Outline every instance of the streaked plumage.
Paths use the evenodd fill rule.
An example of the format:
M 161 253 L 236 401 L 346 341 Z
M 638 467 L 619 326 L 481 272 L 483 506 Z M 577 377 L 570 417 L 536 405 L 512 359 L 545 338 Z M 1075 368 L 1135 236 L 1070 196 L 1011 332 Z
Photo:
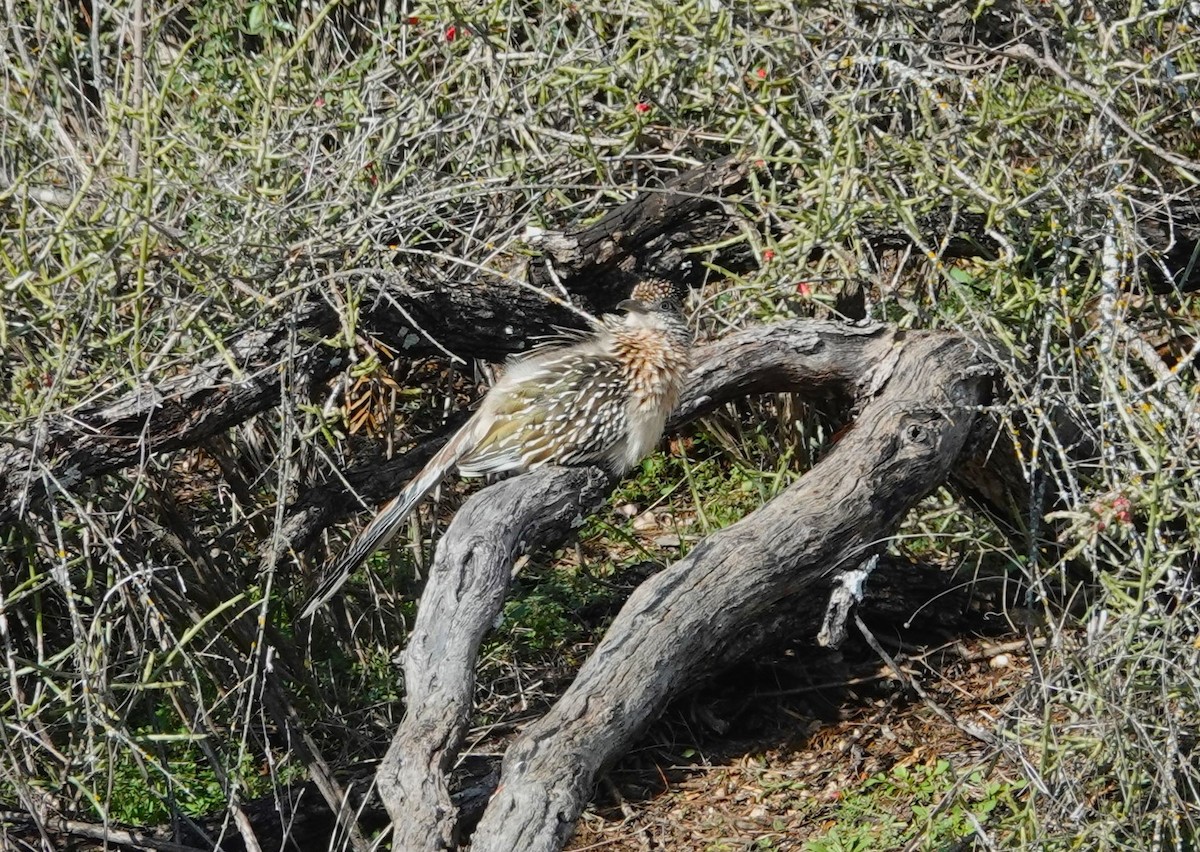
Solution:
M 619 476 L 637 464 L 659 441 L 668 416 L 676 406 L 687 370 L 692 336 L 673 301 L 661 299 L 662 285 L 652 282 L 634 289 L 634 298 L 621 304 L 626 314 L 602 316 L 592 333 L 560 346 L 544 346 L 511 362 L 507 371 L 485 397 L 478 411 L 351 543 L 347 550 L 328 567 L 301 614 L 308 618 L 333 595 L 366 557 L 389 541 L 415 507 L 455 464 L 463 476 L 527 470 L 546 464 L 602 466 Z

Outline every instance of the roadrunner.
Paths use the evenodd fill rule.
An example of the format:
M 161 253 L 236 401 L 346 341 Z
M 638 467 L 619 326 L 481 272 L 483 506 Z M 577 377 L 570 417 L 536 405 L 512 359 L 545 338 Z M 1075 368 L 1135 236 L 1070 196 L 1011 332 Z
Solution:
M 597 465 L 621 476 L 654 449 L 661 437 L 667 418 L 676 406 L 689 365 L 691 333 L 663 281 L 639 283 L 629 298 L 618 306 L 625 314 L 602 316 L 589 333 L 578 333 L 559 345 L 544 345 L 511 361 L 506 372 L 485 397 L 476 413 L 351 543 L 344 553 L 324 570 L 320 582 L 301 614 L 309 618 L 338 591 L 361 562 L 391 539 L 409 515 L 455 465 L 464 477 L 512 471 L 523 472 L 544 465 Z

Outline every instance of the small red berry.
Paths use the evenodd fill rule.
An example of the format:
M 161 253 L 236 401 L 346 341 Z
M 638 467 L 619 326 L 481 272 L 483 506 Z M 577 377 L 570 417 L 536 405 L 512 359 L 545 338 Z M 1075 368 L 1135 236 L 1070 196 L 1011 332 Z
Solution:
M 314 106 L 319 108 L 325 106 L 325 100 L 322 96 L 318 96 L 314 102 Z
M 635 110 L 641 113 L 648 113 L 651 109 L 651 104 L 644 102 L 639 102 L 635 104 Z
M 407 23 L 412 26 L 415 26 L 419 24 L 420 20 L 421 19 L 417 16 L 414 15 L 407 18 Z
M 796 286 L 796 291 L 800 296 L 807 297 L 812 296 L 813 288 L 808 282 L 798 282 Z
M 457 38 L 458 32 L 456 26 L 452 25 L 445 29 L 445 38 L 447 42 L 453 42 Z
M 764 261 L 769 262 L 775 258 L 776 254 L 774 250 L 770 249 L 764 250 L 762 255 Z
M 765 79 L 767 74 L 766 69 L 764 68 L 758 68 L 755 73 L 759 79 Z

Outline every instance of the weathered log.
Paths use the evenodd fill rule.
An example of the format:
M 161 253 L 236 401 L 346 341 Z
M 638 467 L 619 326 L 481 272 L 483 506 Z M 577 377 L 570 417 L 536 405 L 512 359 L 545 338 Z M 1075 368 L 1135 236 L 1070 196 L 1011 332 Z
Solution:
M 347 361 L 345 352 L 317 343 L 298 344 L 296 340 L 327 337 L 337 329 L 337 319 L 331 312 L 315 308 L 297 314 L 292 321 L 241 335 L 221 353 L 190 372 L 140 388 L 107 405 L 61 413 L 47 418 L 35 431 L 8 442 L 0 441 L 0 525 L 22 516 L 27 506 L 40 502 L 51 489 L 71 491 L 83 480 L 133 466 L 151 455 L 197 445 L 279 402 L 285 385 L 280 376 L 279 363 L 290 363 L 294 374 L 320 381 L 342 369 Z
M 791 598 L 827 594 L 830 578 L 880 549 L 915 503 L 944 480 L 968 436 L 989 384 L 975 349 L 966 339 L 949 334 L 907 335 L 878 383 L 879 393 L 865 407 L 854 426 L 829 455 L 767 506 L 699 543 L 687 557 L 644 583 L 630 598 L 569 689 L 543 718 L 529 727 L 506 753 L 499 787 L 477 829 L 472 847 L 477 852 L 562 849 L 587 801 L 598 773 L 624 752 L 674 695 L 698 678 L 750 649 L 741 644 L 744 633 L 772 608 Z
M 685 286 L 697 286 L 704 281 L 705 268 L 690 251 L 696 246 L 726 241 L 735 234 L 739 223 L 724 205 L 713 200 L 738 196 L 746 189 L 751 166 L 741 157 L 727 156 L 684 173 L 662 188 L 642 187 L 637 196 L 616 208 L 589 227 L 571 233 L 550 236 L 537 244 L 553 262 L 554 274 L 543 264 L 533 263 L 528 267 L 528 278 L 534 285 L 549 289 L 554 283 L 555 276 L 564 281 L 564 273 L 573 276 L 569 289 L 600 305 L 612 304 L 614 293 L 619 298 L 644 276 L 661 277 Z M 735 271 L 754 268 L 755 262 L 748 246 L 740 242 L 721 251 L 716 258 L 724 267 Z
M 819 607 L 797 605 L 796 593 L 803 589 L 809 605 L 826 594 L 830 578 L 876 551 L 915 501 L 941 482 L 966 438 L 985 385 L 976 348 L 960 337 L 944 334 L 905 334 L 883 327 L 859 329 L 810 320 L 752 329 L 702 350 L 675 424 L 745 392 L 796 390 L 801 387 L 844 391 L 868 407 L 831 455 L 765 509 L 697 546 L 687 559 L 649 581 L 634 596 L 560 705 L 521 740 L 523 752 L 506 761 L 506 777 L 473 842 L 478 849 L 559 849 L 585 802 L 599 768 L 617 757 L 680 689 L 779 638 L 778 629 L 815 631 L 820 622 Z M 532 523 L 518 497 L 535 501 L 552 486 L 556 513 L 572 497 L 560 489 L 577 471 L 550 471 L 506 481 L 504 494 L 488 488 L 469 500 L 441 541 L 405 661 L 409 708 L 380 771 L 380 790 L 396 828 L 396 849 L 453 849 L 457 824 L 445 777 L 467 720 L 477 645 L 503 602 L 513 548 L 485 543 L 528 538 L 510 531 L 515 504 L 520 528 Z
M 554 524 L 566 505 L 578 516 L 591 512 L 608 491 L 598 470 L 585 477 L 579 470 L 543 470 L 490 487 L 463 506 L 440 542 L 405 656 L 405 683 L 408 711 L 379 770 L 380 792 L 393 818 L 396 849 L 450 849 L 454 842 L 454 810 L 450 801 L 447 773 L 468 720 L 478 645 L 503 605 L 513 558 L 527 543 L 551 544 L 540 536 L 568 531 Z M 824 321 L 795 321 L 753 328 L 700 349 L 674 427 L 726 401 L 749 393 L 806 389 L 845 392 L 884 361 L 893 347 L 893 331 L 883 326 L 854 328 Z
M 745 189 L 746 167 L 739 159 L 726 158 L 681 175 L 658 190 L 647 190 L 596 222 L 546 240 L 546 257 L 520 263 L 505 275 L 489 274 L 469 286 L 433 287 L 404 280 L 399 273 L 362 274 L 375 280 L 374 294 L 359 309 L 359 327 L 415 358 L 451 352 L 461 357 L 499 360 L 560 327 L 579 327 L 580 318 L 546 297 L 563 289 L 580 296 L 593 311 L 607 309 L 628 295 L 629 283 L 644 274 L 656 274 L 686 284 L 696 274 L 678 257 L 681 249 L 732 227 L 720 198 Z M 225 350 L 184 375 L 130 392 L 112 403 L 51 416 L 34 432 L 0 441 L 0 523 L 11 522 L 53 489 L 70 490 L 83 480 L 132 466 L 150 455 L 196 445 L 278 403 L 283 390 L 317 386 L 348 364 L 346 351 L 320 341 L 335 336 L 343 323 L 338 309 L 315 298 L 301 310 L 266 327 L 245 332 L 226 345 Z M 725 259 L 728 268 L 745 269 L 749 261 L 731 256 L 745 249 L 733 248 Z M 312 537 L 313 527 L 299 520 L 297 538 Z M 292 380 L 289 387 L 280 379 L 280 364 L 286 365 Z
M 421 606 L 404 657 L 407 712 L 376 775 L 380 794 L 393 819 L 393 848 L 406 850 L 450 848 L 455 844 L 448 776 L 469 720 L 479 644 L 496 619 L 506 597 L 513 560 L 531 545 L 555 545 L 582 522 L 582 518 L 600 505 L 611 486 L 610 478 L 597 468 L 544 468 L 488 488 L 488 499 L 467 501 L 439 543 L 423 600 L 432 598 L 436 605 Z

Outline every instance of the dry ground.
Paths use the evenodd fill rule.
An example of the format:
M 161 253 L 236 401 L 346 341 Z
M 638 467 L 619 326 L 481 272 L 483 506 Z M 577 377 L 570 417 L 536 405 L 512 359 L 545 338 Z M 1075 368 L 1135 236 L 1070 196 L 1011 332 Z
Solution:
M 922 651 L 900 652 L 895 659 L 922 686 L 931 704 L 906 691 L 889 668 L 860 640 L 841 652 L 802 649 L 714 684 L 657 726 L 641 749 L 610 772 L 569 848 L 637 852 L 652 849 L 705 852 L 759 849 L 798 850 L 827 834 L 847 813 L 843 806 L 873 776 L 890 777 L 897 767 L 936 768 L 938 761 L 948 761 L 950 777 L 966 778 L 977 769 L 992 779 L 1017 780 L 1017 770 L 945 717 L 991 730 L 1003 715 L 1005 702 L 1024 685 L 1031 669 L 1022 642 L 981 638 Z M 883 797 L 892 809 L 875 817 L 914 826 L 904 837 L 923 849 L 919 820 L 913 817 L 914 791 Z M 939 790 L 953 805 L 952 783 Z

